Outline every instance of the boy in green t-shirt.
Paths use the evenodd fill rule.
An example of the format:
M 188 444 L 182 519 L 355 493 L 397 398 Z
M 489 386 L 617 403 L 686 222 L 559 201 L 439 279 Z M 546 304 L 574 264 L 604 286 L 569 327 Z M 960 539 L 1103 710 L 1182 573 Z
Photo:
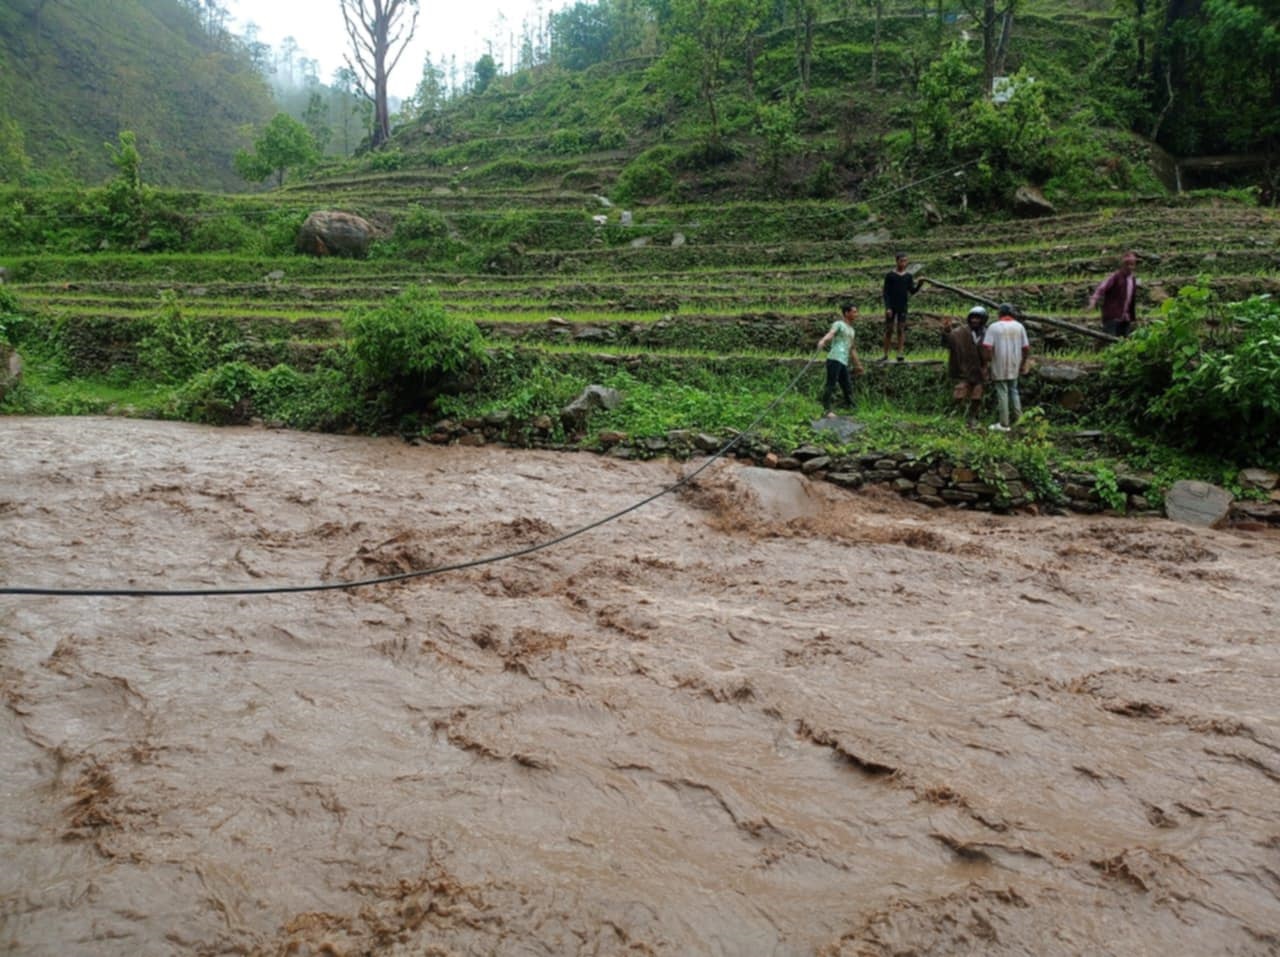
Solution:
M 829 330 L 818 342 L 818 348 L 823 349 L 830 345 L 826 361 L 826 384 L 821 398 L 825 414 L 832 417 L 831 402 L 838 383 L 846 403 L 852 408 L 854 404 L 849 366 L 851 361 L 858 375 L 862 375 L 864 370 L 856 351 L 853 324 L 858 315 L 858 308 L 850 302 L 840 305 L 842 318 L 835 321 Z

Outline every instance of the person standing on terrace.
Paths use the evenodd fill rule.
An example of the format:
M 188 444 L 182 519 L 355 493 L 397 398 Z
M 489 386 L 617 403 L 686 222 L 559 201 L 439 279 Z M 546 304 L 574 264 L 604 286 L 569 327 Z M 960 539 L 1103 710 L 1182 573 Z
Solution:
M 941 342 L 948 352 L 948 370 L 953 386 L 953 397 L 957 404 L 967 408 L 966 422 L 970 425 L 977 424 L 984 392 L 984 385 L 988 372 L 983 346 L 988 316 L 986 309 L 981 306 L 975 306 L 969 312 L 964 326 L 953 328 L 952 320 L 948 317 L 945 321 L 941 332 Z
M 987 327 L 983 338 L 983 351 L 997 398 L 999 421 L 989 426 L 992 431 L 1008 432 L 1012 424 L 1016 424 L 1022 413 L 1018 381 L 1019 375 L 1026 371 L 1030 350 L 1029 340 L 1024 326 L 1016 318 L 1016 308 L 1010 304 L 1001 304 L 998 310 L 999 318 L 997 322 Z
M 1132 332 L 1136 319 L 1136 293 L 1138 282 L 1135 272 L 1138 254 L 1130 250 L 1122 256 L 1119 268 L 1099 284 L 1090 297 L 1089 306 L 1093 308 L 1101 304 L 1101 316 L 1103 331 L 1114 336 L 1127 337 Z
M 848 406 L 852 408 L 854 404 L 849 366 L 852 361 L 858 375 L 862 375 L 864 370 L 856 351 L 853 324 L 858 315 L 858 308 L 848 301 L 840 306 L 841 318 L 834 322 L 828 331 L 818 342 L 818 349 L 830 348 L 826 361 L 826 384 L 821 398 L 825 415 L 832 416 L 831 406 L 837 384 Z
M 882 362 L 888 361 L 891 346 L 896 332 L 897 361 L 905 361 L 905 339 L 908 316 L 908 304 L 910 296 L 920 291 L 924 281 L 918 280 L 908 270 L 908 256 L 900 251 L 895 258 L 895 268 L 886 274 L 883 283 L 883 298 L 885 313 Z

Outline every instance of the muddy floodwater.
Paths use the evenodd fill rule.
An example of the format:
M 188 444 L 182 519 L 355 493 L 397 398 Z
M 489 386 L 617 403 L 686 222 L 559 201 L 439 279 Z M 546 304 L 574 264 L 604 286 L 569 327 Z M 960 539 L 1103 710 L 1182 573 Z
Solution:
M 883 492 L 805 486 L 800 499 L 760 490 L 736 462 L 717 462 L 690 485 L 548 550 L 429 578 L 352 590 L 227 597 L 148 598 L 0 596 L 0 952 L 25 955 L 909 955 L 1277 955 L 1280 943 L 1280 539 L 1267 534 L 1193 529 L 1162 520 L 1019 517 L 928 511 Z M 362 579 L 490 556 L 540 543 L 630 505 L 677 480 L 687 463 L 626 462 L 584 454 L 411 446 L 395 440 L 117 420 L 0 418 L 0 583 L 7 587 L 136 588 L 264 587 Z

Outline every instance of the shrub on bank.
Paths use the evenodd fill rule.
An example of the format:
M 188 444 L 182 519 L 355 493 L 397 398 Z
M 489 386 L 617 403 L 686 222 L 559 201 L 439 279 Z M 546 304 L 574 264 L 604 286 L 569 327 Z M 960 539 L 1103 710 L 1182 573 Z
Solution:
M 1140 433 L 1153 435 L 1180 448 L 1273 466 L 1280 463 L 1280 303 L 1267 296 L 1256 296 L 1240 303 L 1217 304 L 1210 288 L 1203 283 L 1182 289 L 1178 295 L 1162 304 L 1160 319 L 1138 329 L 1130 338 L 1108 350 L 1105 369 L 1111 417 Z
M 355 310 L 344 322 L 355 388 L 366 393 L 377 417 L 385 420 L 425 408 L 437 395 L 460 388 L 469 373 L 484 363 L 483 335 L 473 321 L 448 315 L 436 291 L 411 285 L 387 303 Z

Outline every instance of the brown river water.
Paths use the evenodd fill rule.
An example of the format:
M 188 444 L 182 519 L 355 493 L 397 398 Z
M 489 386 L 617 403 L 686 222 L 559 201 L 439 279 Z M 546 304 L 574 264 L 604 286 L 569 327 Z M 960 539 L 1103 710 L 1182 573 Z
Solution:
M 885 493 L 812 485 L 799 498 L 761 493 L 736 462 L 717 462 L 690 485 L 585 534 L 525 557 L 411 581 L 352 590 L 238 597 L 128 598 L 0 596 L 0 952 L 27 955 L 616 955 L 1280 954 L 1280 539 L 1254 533 L 1192 529 L 1158 519 L 1015 517 L 925 510 Z M 541 542 L 630 505 L 674 482 L 686 466 L 563 453 L 411 446 L 394 440 L 107 419 L 0 419 L 0 585 L 93 588 L 259 587 L 358 579 L 488 556 Z

